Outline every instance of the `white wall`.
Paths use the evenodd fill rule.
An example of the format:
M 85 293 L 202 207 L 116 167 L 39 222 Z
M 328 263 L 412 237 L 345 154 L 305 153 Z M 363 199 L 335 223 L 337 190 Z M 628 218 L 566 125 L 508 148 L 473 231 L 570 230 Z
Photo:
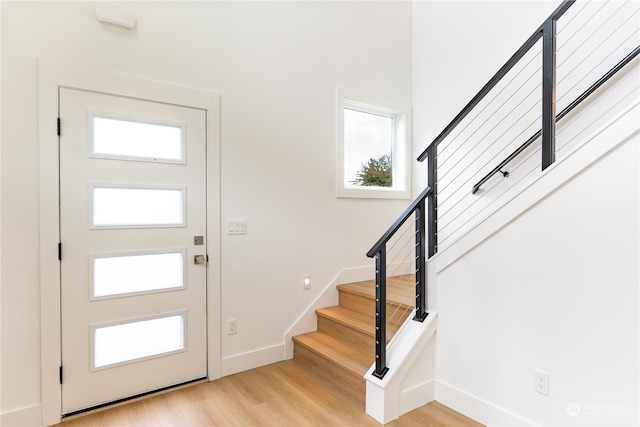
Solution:
M 2 413 L 38 406 L 40 399 L 40 361 L 38 195 L 37 58 L 44 57 L 73 61 L 125 73 L 220 92 L 222 108 L 221 219 L 247 218 L 248 235 L 222 237 L 222 319 L 237 318 L 239 334 L 222 338 L 223 372 L 269 361 L 283 353 L 283 335 L 302 311 L 342 269 L 371 264 L 364 254 L 384 230 L 406 206 L 407 201 L 348 200 L 335 198 L 335 86 L 351 87 L 409 103 L 411 99 L 411 2 L 154 2 L 120 2 L 135 11 L 139 23 L 133 32 L 105 26 L 96 22 L 93 2 L 2 2 L 2 242 Z M 312 274 L 313 289 L 302 291 L 302 275 Z
M 483 423 L 508 425 L 530 423 L 537 425 L 638 425 L 640 418 L 639 362 L 640 358 L 639 250 L 640 156 L 636 108 L 633 119 L 637 123 L 635 136 L 582 172 L 511 222 L 452 262 L 436 266 L 439 320 L 436 348 L 436 399 L 466 413 Z M 550 396 L 545 396 L 534 392 L 534 369 L 550 374 Z M 578 404 L 581 413 L 574 413 L 569 405 Z M 498 417 L 514 416 L 504 423 Z
M 2 321 L 2 317 L 0 314 L 0 384 L 2 384 L 2 354 L 1 347 L 2 349 L 1 339 Z M 0 243 L 2 240 L 2 199 L 0 195 Z M 2 249 L 0 244 L 0 279 L 2 276 Z M 0 131 L 2 128 L 2 102 L 0 102 Z M 2 290 L 0 285 L 0 312 L 1 314 L 2 300 Z M 0 83 L 2 80 L 1 54 L 0 56 Z M 0 402 L 2 401 L 2 388 L 0 385 Z M 0 142 L 0 166 L 1 164 L 1 157 L 2 147 Z M 2 177 L 0 172 L 0 190 L 2 185 Z M 2 42 L 2 35 L 0 30 L 0 47 Z M 0 10 L 0 24 L 2 19 L 1 7 Z M 2 407 L 0 403 L 0 412 Z

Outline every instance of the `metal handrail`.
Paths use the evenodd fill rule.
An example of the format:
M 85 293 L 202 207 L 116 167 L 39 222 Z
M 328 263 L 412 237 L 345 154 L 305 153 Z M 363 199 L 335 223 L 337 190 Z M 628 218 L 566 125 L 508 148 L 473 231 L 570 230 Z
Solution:
M 567 115 L 599 88 L 603 85 L 618 72 L 633 60 L 640 52 L 640 46 L 638 46 L 622 60 L 586 90 L 557 115 L 555 119 L 556 123 Z M 508 177 L 508 171 L 503 172 L 502 169 L 513 160 L 542 135 L 542 129 L 533 135 L 524 143 L 500 163 L 490 172 L 486 175 L 477 183 L 473 187 L 471 193 L 475 194 L 480 188 L 484 184 L 492 177 L 499 172 Z
M 373 258 L 380 249 L 397 231 L 411 215 L 416 209 L 420 202 L 430 195 L 431 191 L 431 187 L 427 187 L 398 218 L 394 223 L 373 246 L 367 253 L 367 257 Z

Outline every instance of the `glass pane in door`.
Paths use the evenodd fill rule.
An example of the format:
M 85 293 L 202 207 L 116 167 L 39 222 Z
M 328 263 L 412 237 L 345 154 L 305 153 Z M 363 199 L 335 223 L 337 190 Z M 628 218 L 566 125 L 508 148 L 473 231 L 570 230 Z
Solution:
M 185 284 L 185 267 L 186 249 L 163 253 L 111 254 L 90 254 L 90 273 L 92 298 L 95 299 L 107 297 L 129 295 L 133 294 L 184 288 Z
M 104 326 L 92 325 L 92 370 L 135 361 L 177 352 L 185 349 L 185 313 L 174 315 Z
M 185 163 L 184 125 L 179 125 L 156 123 L 147 123 L 136 120 L 102 116 L 91 113 L 90 118 L 91 137 L 90 142 L 90 157 L 147 161 L 166 163 Z
M 91 189 L 91 228 L 137 228 L 160 227 L 173 227 L 185 225 L 184 218 L 184 188 L 143 188 L 121 187 L 92 184 Z

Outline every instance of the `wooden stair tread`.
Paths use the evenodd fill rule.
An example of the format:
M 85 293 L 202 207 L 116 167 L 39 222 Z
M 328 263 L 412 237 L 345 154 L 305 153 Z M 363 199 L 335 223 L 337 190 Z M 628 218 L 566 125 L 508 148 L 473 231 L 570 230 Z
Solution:
M 387 303 L 392 302 L 413 307 L 415 304 L 415 275 L 401 275 L 387 278 Z M 337 288 L 341 291 L 359 295 L 368 298 L 375 298 L 375 280 L 368 280 L 364 281 L 338 285 Z
M 374 313 L 368 315 L 339 306 L 333 306 L 316 310 L 316 314 L 332 320 L 338 323 L 353 329 L 370 336 L 375 337 Z
M 368 354 L 357 348 L 352 347 L 335 338 L 321 332 L 313 332 L 293 337 L 294 342 L 306 348 L 327 360 L 339 366 L 348 372 L 355 376 L 362 377 L 370 367 L 373 362 Z
M 294 360 L 319 379 L 346 396 L 352 397 L 364 403 L 366 392 L 366 386 L 363 376 L 368 371 L 375 359 L 375 280 L 339 285 L 339 306 L 316 309 L 318 331 L 292 337 L 294 344 Z M 391 339 L 398 329 L 412 312 L 415 305 L 415 275 L 406 275 L 387 278 L 387 341 Z

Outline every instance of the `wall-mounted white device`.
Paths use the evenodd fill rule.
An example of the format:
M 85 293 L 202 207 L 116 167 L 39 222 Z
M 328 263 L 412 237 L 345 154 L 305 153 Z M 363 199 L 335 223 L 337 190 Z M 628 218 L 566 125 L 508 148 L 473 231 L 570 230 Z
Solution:
M 97 19 L 101 22 L 129 29 L 133 29 L 136 24 L 136 17 L 133 11 L 122 6 L 118 5 L 113 2 L 101 1 L 96 1 L 95 6 Z

